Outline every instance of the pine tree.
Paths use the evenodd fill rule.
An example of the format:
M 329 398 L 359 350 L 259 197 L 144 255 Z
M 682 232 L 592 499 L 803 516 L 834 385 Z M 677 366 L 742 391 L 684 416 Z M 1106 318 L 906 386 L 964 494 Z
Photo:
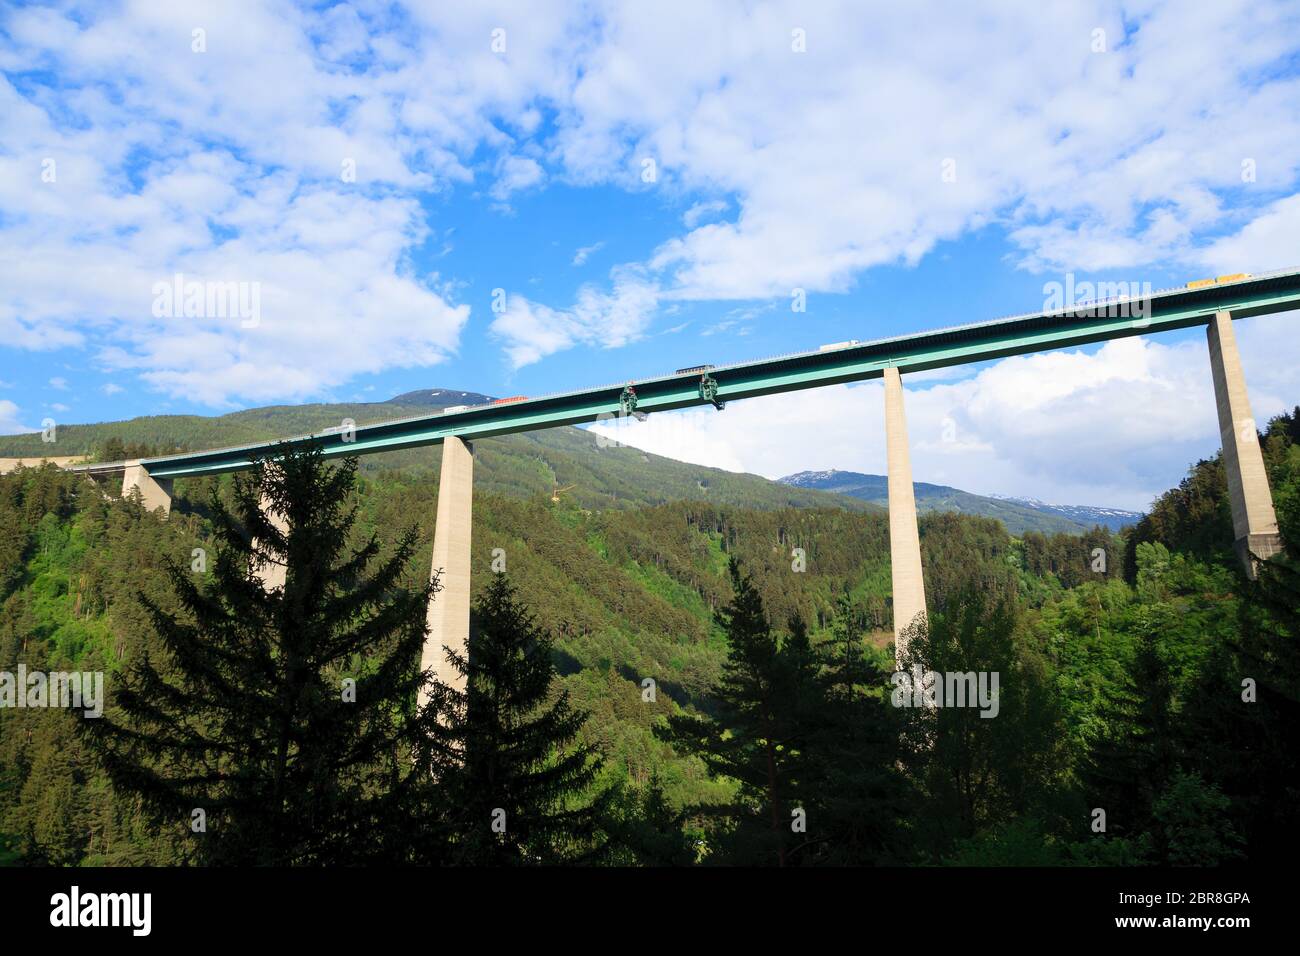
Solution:
M 906 834 L 904 823 L 912 799 L 911 786 L 898 768 L 903 755 L 900 739 L 901 721 L 887 694 L 892 661 L 887 668 L 868 654 L 851 602 L 843 595 L 837 603 L 830 639 L 816 648 L 821 667 L 816 705 L 815 735 L 806 748 L 810 756 L 807 795 L 810 840 L 806 847 L 795 850 L 809 860 L 824 864 L 862 865 L 909 862 L 902 849 Z
M 171 614 L 141 595 L 165 654 L 131 661 L 109 714 L 80 724 L 119 792 L 138 793 L 154 823 L 192 834 L 192 860 L 215 864 L 305 865 L 361 862 L 397 854 L 412 793 L 411 751 L 420 727 L 412 708 L 425 679 L 419 669 L 430 585 L 405 588 L 401 581 L 417 537 L 408 529 L 386 560 L 375 537 L 355 547 L 349 542 L 356 515 L 347 503 L 355 475 L 355 458 L 330 468 L 315 447 L 259 462 L 251 478 L 235 477 L 232 509 L 213 491 L 209 504 L 217 549 L 209 581 L 171 561 L 166 571 L 182 612 Z M 275 562 L 287 565 L 284 585 L 267 589 L 256 571 Z M 281 531 L 260 504 L 288 523 Z
M 1065 761 L 1062 715 L 1044 663 L 1022 635 L 1018 605 L 1013 594 L 986 593 L 978 582 L 960 591 L 944 613 L 933 614 L 911 629 L 902 671 L 909 674 L 935 672 L 937 706 L 901 706 L 908 773 L 924 788 L 926 798 L 916 811 L 918 852 L 940 857 L 957 842 L 1018 816 L 1059 815 Z M 967 699 L 965 707 L 942 701 L 940 683 L 949 675 L 971 674 L 986 681 L 988 709 Z
M 657 774 L 653 774 L 644 786 L 636 787 L 623 783 L 613 790 L 611 804 L 601 825 L 609 836 L 608 849 L 602 861 L 616 865 L 667 866 L 687 866 L 694 863 L 697 855 L 693 839 L 684 829 L 685 814 L 670 805 Z
M 1098 712 L 1106 728 L 1104 736 L 1093 742 L 1083 766 L 1083 775 L 1090 803 L 1107 811 L 1107 831 L 1111 836 L 1137 841 L 1145 853 L 1150 851 L 1149 829 L 1152 825 L 1156 802 L 1179 768 L 1176 749 L 1176 727 L 1172 720 L 1173 693 L 1170 672 L 1158 646 L 1159 618 L 1143 613 L 1139 619 L 1143 632 L 1139 636 L 1134 658 L 1120 686 L 1104 688 Z
M 575 862 L 595 857 L 600 849 L 599 822 L 606 809 L 607 795 L 588 796 L 602 763 L 594 748 L 577 741 L 588 715 L 570 706 L 567 690 L 554 695 L 553 639 L 538 628 L 534 618 L 519 601 L 504 572 L 495 575 L 477 603 L 466 655 L 448 649 L 448 659 L 465 679 L 464 690 L 435 680 L 425 710 L 429 731 L 418 762 L 427 778 L 435 783 L 429 793 L 435 802 L 424 815 L 423 853 L 459 864 L 486 865 L 520 865 Z
M 1260 564 L 1257 582 L 1244 583 L 1238 617 L 1239 629 L 1202 666 L 1197 685 L 1189 695 L 1197 706 L 1185 708 L 1179 728 L 1188 765 L 1230 798 L 1233 815 L 1244 838 L 1251 862 L 1281 862 L 1300 841 L 1300 761 L 1296 756 L 1300 748 L 1300 563 L 1291 547 L 1287 553 Z
M 712 836 L 714 862 L 777 865 L 792 864 L 791 851 L 807 842 L 807 833 L 795 829 L 795 821 L 807 816 L 799 800 L 801 779 L 806 769 L 804 749 L 815 731 L 817 665 L 805 629 L 796 622 L 783 642 L 769 625 L 759 593 L 733 557 L 729 566 L 734 595 L 730 604 L 716 614 L 728 636 L 729 648 L 723 676 L 710 692 L 712 716 L 676 715 L 655 732 L 680 753 L 698 756 L 714 775 L 732 778 L 739 786 L 732 803 L 696 808 L 697 812 L 721 818 L 724 827 Z

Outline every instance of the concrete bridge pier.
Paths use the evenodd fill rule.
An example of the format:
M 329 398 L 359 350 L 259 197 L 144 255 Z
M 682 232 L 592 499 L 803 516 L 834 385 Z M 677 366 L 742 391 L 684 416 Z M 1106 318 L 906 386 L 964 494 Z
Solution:
M 123 497 L 128 496 L 134 488 L 139 490 L 145 508 L 150 511 L 162 509 L 164 515 L 169 515 L 171 506 L 173 482 L 169 479 L 154 479 L 139 460 L 125 462 L 122 493 Z
M 884 371 L 889 521 L 896 663 L 901 667 L 907 648 L 903 633 L 910 624 L 926 614 L 926 608 L 915 499 L 904 408 L 904 399 L 900 371 L 895 367 L 886 367 Z
M 465 679 L 446 658 L 446 648 L 462 655 L 466 654 L 469 634 L 471 585 L 470 564 L 472 520 L 472 491 L 474 452 L 472 444 L 458 437 L 447 437 L 443 442 L 442 460 L 437 504 L 431 575 L 439 573 L 440 589 L 430 600 L 427 616 L 428 630 L 421 661 L 421 668 L 431 668 L 440 682 L 460 690 L 465 689 Z
M 287 564 L 280 562 L 273 562 L 260 566 L 256 572 L 257 576 L 262 582 L 265 590 L 269 591 L 284 586 L 287 579 Z M 287 518 L 273 509 L 270 501 L 267 497 L 263 496 L 260 501 L 259 507 L 270 523 L 283 534 L 287 534 L 289 526 Z M 257 540 L 252 543 L 257 547 Z
M 1253 580 L 1257 575 L 1257 559 L 1268 559 L 1282 550 L 1282 542 L 1258 438 L 1258 429 L 1251 411 L 1230 312 L 1220 310 L 1209 323 L 1207 333 L 1223 453 L 1235 538 L 1234 546 L 1248 576 Z

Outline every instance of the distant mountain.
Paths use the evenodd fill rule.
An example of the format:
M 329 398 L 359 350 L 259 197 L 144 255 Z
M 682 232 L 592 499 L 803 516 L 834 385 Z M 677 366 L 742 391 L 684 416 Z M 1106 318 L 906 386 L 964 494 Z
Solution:
M 1026 531 L 1078 533 L 1099 524 L 1114 530 L 1137 521 L 1142 514 L 1123 510 L 1082 506 L 1050 505 L 1031 499 L 976 495 L 953 487 L 917 482 L 913 485 L 919 512 L 952 511 L 996 518 L 1002 521 L 1010 533 L 1018 535 Z M 859 498 L 887 507 L 887 477 L 837 470 L 802 472 L 779 479 L 781 483 L 796 487 L 833 492 Z
M 1031 508 L 1049 514 L 1056 514 L 1078 522 L 1088 527 L 1099 525 L 1115 530 L 1134 524 L 1143 517 L 1143 513 L 1119 509 L 1079 505 L 1067 505 L 1049 504 L 1036 499 L 998 495 L 994 494 L 988 497 Z

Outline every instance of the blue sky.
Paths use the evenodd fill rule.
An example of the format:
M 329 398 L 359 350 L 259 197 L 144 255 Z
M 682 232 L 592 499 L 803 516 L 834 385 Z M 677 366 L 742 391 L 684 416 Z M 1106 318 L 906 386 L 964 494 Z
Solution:
M 209 414 L 267 403 L 380 399 L 423 386 L 528 395 L 1032 310 L 1064 276 L 1170 286 L 1205 275 L 1300 266 L 1300 10 L 1287 2 L 1000 4 L 988 12 L 943 2 L 906 5 L 563 2 L 417 5 L 232 1 L 225 3 L 15 4 L 0 11 L 0 434 L 57 423 L 183 412 Z M 1191 332 L 910 378 L 908 409 L 917 479 L 1060 501 L 1140 507 L 1218 445 L 1203 336 Z M 622 439 L 668 455 L 774 476 L 806 468 L 884 469 L 879 384 L 866 383 L 673 416 Z M 1293 314 L 1237 326 L 1258 419 L 1300 402 L 1300 342 Z M 177 273 L 205 288 L 231 282 L 257 312 L 158 303 Z M 790 310 L 795 289 L 807 294 L 807 312 Z

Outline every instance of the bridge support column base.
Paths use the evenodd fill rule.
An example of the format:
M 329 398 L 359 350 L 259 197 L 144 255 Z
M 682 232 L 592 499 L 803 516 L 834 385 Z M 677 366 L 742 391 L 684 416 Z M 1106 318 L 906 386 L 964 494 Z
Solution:
M 472 519 L 472 489 L 474 454 L 472 444 L 456 437 L 448 437 L 443 441 L 431 574 L 439 578 L 440 590 L 431 597 L 427 614 L 428 631 L 421 660 L 421 668 L 432 669 L 439 682 L 464 691 L 465 678 L 446 658 L 448 648 L 461 656 L 467 653 L 470 619 L 471 577 L 470 570 Z
M 1260 560 L 1267 560 L 1283 552 L 1283 540 L 1279 532 L 1270 534 L 1254 534 L 1238 539 L 1234 542 L 1234 549 L 1246 572 L 1249 579 L 1254 580 L 1258 577 L 1258 564 Z
M 161 509 L 165 517 L 171 511 L 173 482 L 169 479 L 156 479 L 149 475 L 148 471 L 138 462 L 128 462 L 124 471 L 122 494 L 124 498 L 134 490 L 139 490 L 144 508 L 150 511 Z
M 919 617 L 924 618 L 926 608 L 916 508 L 900 371 L 890 366 L 884 370 L 889 522 L 896 663 L 901 667 L 907 651 L 905 631 Z
M 1258 439 L 1258 428 L 1252 414 L 1230 313 L 1220 310 L 1209 323 L 1207 334 L 1225 469 L 1232 515 L 1236 551 L 1248 576 L 1253 579 L 1256 575 L 1255 560 L 1251 558 L 1251 551 L 1260 558 L 1267 558 L 1279 552 L 1282 547 L 1273 501 Z

